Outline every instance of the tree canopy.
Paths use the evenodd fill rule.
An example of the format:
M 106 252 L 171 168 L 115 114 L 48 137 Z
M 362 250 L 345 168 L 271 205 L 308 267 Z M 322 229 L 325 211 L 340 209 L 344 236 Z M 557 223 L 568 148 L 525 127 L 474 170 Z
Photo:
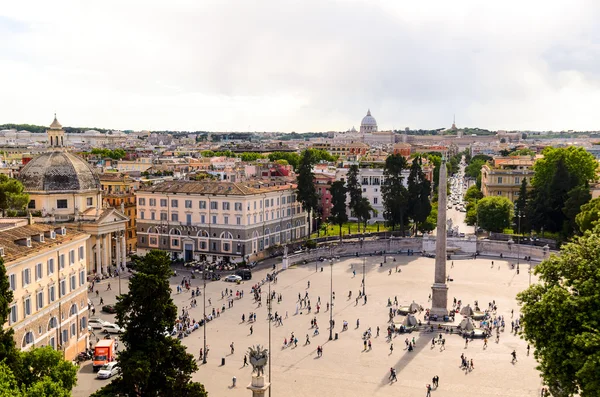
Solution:
M 415 157 L 409 171 L 407 194 L 408 200 L 408 213 L 414 224 L 415 234 L 418 228 L 418 225 L 424 223 L 430 214 L 432 208 L 430 202 L 431 184 L 425 177 L 425 175 L 422 170 L 422 164 L 421 157 Z
M 285 160 L 295 169 L 293 170 L 297 170 L 300 162 L 300 155 L 297 154 L 299 153 L 291 152 L 274 152 L 267 155 L 270 161 Z
M 317 162 L 314 151 L 309 148 L 302 153 L 298 167 L 297 174 L 297 198 L 306 212 L 315 214 L 318 207 L 318 196 L 314 182 L 314 174 L 312 170 L 313 165 Z M 310 222 L 309 224 L 309 236 L 310 234 Z
M 387 156 L 384 169 L 384 174 L 385 180 L 381 188 L 384 210 L 384 217 L 392 229 L 399 224 L 403 235 L 408 213 L 408 191 L 403 182 L 402 170 L 407 169 L 407 161 L 402 155 L 398 154 Z
M 495 232 L 501 232 L 506 228 L 510 227 L 513 215 L 513 204 L 508 198 L 499 196 L 495 196 L 491 197 L 486 197 L 478 201 L 477 208 L 479 224 L 483 229 Z
M 332 198 L 331 199 L 332 203 L 331 214 L 329 218 L 330 222 L 339 226 L 340 238 L 340 242 L 342 239 L 342 225 L 348 221 L 348 216 L 346 210 L 346 194 L 347 190 L 343 181 L 336 181 L 331 184 L 330 190 Z
M 594 228 L 598 222 L 600 218 L 600 198 L 595 198 L 580 207 L 580 212 L 576 216 L 575 220 L 580 232 L 583 233 Z
M 24 192 L 24 188 L 21 182 L 17 179 L 11 178 L 4 174 L 0 174 L 0 209 L 4 215 L 11 215 L 21 210 L 25 209 L 29 202 L 29 195 Z
M 104 148 L 93 148 L 91 151 L 92 154 L 100 156 L 103 158 L 109 158 L 117 160 L 119 160 L 125 157 L 126 153 L 124 150 L 119 148 L 112 150 Z
M 178 396 L 203 397 L 207 394 L 202 384 L 191 381 L 191 374 L 198 369 L 193 356 L 187 353 L 180 340 L 165 334 L 165 331 L 173 329 L 177 315 L 177 309 L 171 297 L 169 278 L 173 273 L 170 267 L 171 260 L 165 251 L 153 250 L 136 262 L 136 273 L 130 278 L 129 293 L 117 296 L 116 313 L 116 323 L 125 329 L 121 337 L 125 349 L 120 352 L 118 359 L 122 371 L 121 375 L 92 396 L 159 396 L 173 397 Z
M 522 305 L 521 311 L 523 315 L 523 337 L 535 347 L 534 354 L 544 381 L 548 384 L 551 395 L 561 397 L 568 397 L 577 394 L 583 397 L 597 396 L 600 388 L 600 327 L 598 319 L 600 318 L 600 261 L 600 227 L 596 226 L 593 231 L 587 231 L 583 236 L 575 237 L 573 242 L 562 245 L 560 257 L 553 255 L 535 268 L 535 273 L 539 276 L 540 282 L 531 286 L 526 290 L 518 294 L 517 299 Z

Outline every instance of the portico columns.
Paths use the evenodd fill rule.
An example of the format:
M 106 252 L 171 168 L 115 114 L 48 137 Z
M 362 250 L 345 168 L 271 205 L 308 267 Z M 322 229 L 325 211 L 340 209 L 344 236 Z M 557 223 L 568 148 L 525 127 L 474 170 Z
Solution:
M 126 266 L 126 258 L 127 254 L 126 247 L 126 234 L 125 236 L 126 231 L 125 230 L 122 234 L 121 239 L 121 258 L 123 270 Z
M 119 232 L 114 232 L 115 250 L 116 255 L 115 258 L 115 263 L 117 267 L 118 268 L 120 264 L 121 249 L 120 248 L 120 237 Z
M 102 261 L 101 244 L 101 238 L 100 236 L 96 236 L 96 248 L 95 246 L 96 254 L 96 272 L 98 272 L 103 275 Z

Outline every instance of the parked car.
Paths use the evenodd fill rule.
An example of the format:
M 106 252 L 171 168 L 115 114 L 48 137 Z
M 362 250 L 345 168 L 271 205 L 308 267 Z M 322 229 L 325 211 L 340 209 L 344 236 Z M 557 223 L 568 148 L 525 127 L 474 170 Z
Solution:
M 97 378 L 102 379 L 106 379 L 111 378 L 111 377 L 120 373 L 120 368 L 118 364 L 118 362 L 114 361 L 103 365 L 98 372 L 97 377 Z
M 103 312 L 107 313 L 112 314 L 116 313 L 116 309 L 114 305 L 104 305 L 102 308 L 102 312 Z
M 250 269 L 238 269 L 234 274 L 242 278 L 242 280 L 251 280 L 252 278 L 252 273 Z
M 229 275 L 224 278 L 224 281 L 229 282 L 237 282 L 242 280 L 242 277 L 238 276 L 234 274 L 230 275 Z
M 103 331 L 104 333 L 115 334 L 115 333 L 118 334 L 123 332 L 123 329 L 118 326 L 119 325 L 108 323 L 106 323 L 103 327 Z
M 98 318 L 93 317 L 88 320 L 88 325 L 93 329 L 101 329 L 103 328 L 105 324 L 109 324 L 108 322 L 99 318 Z

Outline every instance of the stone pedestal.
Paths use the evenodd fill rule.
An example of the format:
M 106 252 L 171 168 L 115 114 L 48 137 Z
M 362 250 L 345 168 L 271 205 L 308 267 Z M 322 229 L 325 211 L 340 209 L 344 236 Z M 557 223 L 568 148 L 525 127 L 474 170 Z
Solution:
M 263 375 L 257 376 L 252 374 L 252 380 L 251 384 L 247 388 L 253 392 L 252 397 L 263 397 L 270 386 L 270 383 L 265 381 L 265 376 Z
M 448 315 L 447 305 L 448 287 L 445 283 L 434 283 L 432 286 L 432 306 L 430 310 L 430 314 L 440 316 L 444 316 Z

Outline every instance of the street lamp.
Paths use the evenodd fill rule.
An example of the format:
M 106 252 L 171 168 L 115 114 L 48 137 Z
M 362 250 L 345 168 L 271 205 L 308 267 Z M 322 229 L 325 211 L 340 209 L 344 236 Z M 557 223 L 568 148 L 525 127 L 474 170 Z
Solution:
M 207 357 L 206 330 L 207 326 L 206 307 L 206 265 L 204 265 L 202 274 L 203 280 L 203 312 L 204 322 L 203 326 L 204 330 L 204 350 L 203 359 L 202 363 L 205 364 L 207 363 Z
M 332 318 L 333 304 L 333 279 L 332 275 L 333 263 L 333 259 L 331 259 L 330 262 L 330 327 L 329 340 L 333 340 L 333 322 Z

